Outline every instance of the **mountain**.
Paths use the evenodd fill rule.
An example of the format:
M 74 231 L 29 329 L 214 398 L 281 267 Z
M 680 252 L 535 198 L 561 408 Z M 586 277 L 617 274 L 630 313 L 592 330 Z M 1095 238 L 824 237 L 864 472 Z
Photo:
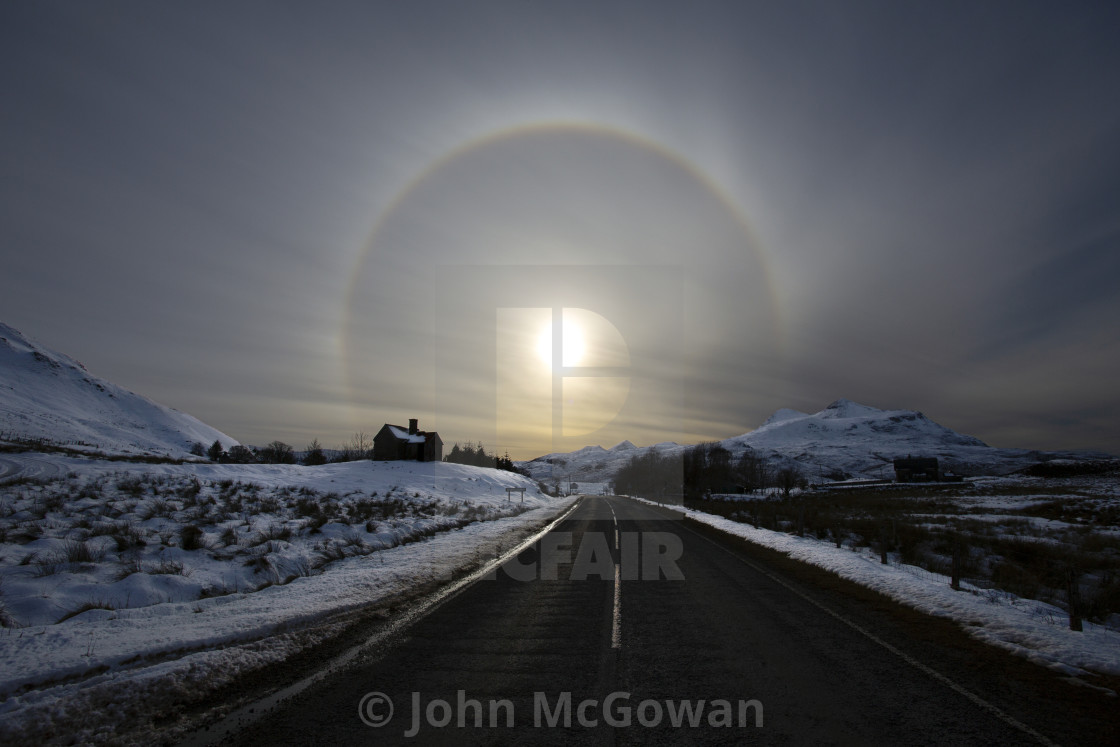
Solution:
M 76 449 L 118 454 L 187 456 L 192 443 L 198 442 L 208 446 L 219 439 L 227 449 L 238 442 L 191 416 L 164 406 L 90 374 L 78 361 L 33 342 L 11 327 L 0 322 L 0 441 L 33 440 Z
M 748 451 L 776 466 L 794 466 L 811 482 L 861 478 L 893 478 L 893 458 L 911 456 L 936 456 L 944 468 L 961 475 L 1006 474 L 1042 462 L 1057 459 L 1101 459 L 1109 456 L 1093 452 L 1044 452 L 1035 450 L 994 448 L 971 436 L 963 435 L 930 420 L 920 412 L 908 410 L 882 410 L 841 398 L 815 414 L 784 408 L 775 412 L 756 430 L 718 442 L 736 458 Z M 550 454 L 521 464 L 537 480 L 569 479 L 581 483 L 606 482 L 632 458 L 653 450 L 662 455 L 679 454 L 690 447 L 671 442 L 652 446 L 605 450 L 600 447 L 586 447 L 575 452 Z

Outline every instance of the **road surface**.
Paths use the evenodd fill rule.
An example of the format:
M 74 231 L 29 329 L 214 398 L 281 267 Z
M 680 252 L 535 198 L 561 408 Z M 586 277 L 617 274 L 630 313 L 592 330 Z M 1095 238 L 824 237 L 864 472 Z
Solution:
M 1070 685 L 1055 674 L 971 640 L 953 624 L 913 612 L 823 572 L 675 519 L 680 515 L 620 497 L 587 497 L 533 549 L 524 551 L 508 569 L 463 589 L 339 674 L 267 712 L 232 741 L 243 744 L 649 744 L 748 743 L 779 744 L 950 744 L 1115 743 L 1118 702 L 1095 689 Z

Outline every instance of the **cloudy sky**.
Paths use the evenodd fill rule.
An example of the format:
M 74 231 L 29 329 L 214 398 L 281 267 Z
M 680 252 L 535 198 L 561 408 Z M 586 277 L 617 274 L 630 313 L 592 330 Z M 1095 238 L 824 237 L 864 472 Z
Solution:
M 779 406 L 814 411 L 842 396 L 882 408 L 908 408 L 997 446 L 1120 449 L 1120 44 L 1120 9 L 1109 3 L 954 2 L 520 2 L 6 3 L 0 8 L 0 153 L 2 160 L 0 319 L 115 382 L 192 414 L 244 442 L 342 443 L 354 432 L 416 417 L 450 441 L 474 440 L 521 458 L 582 444 L 723 438 L 749 431 Z

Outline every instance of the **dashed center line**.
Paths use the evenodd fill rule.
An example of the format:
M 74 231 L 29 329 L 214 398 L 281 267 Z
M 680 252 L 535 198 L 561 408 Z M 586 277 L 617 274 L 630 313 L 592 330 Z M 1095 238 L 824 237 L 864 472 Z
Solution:
M 621 607 L 620 603 L 621 593 L 621 584 L 620 565 L 616 563 L 615 568 L 614 603 L 612 633 L 612 649 L 619 649 L 621 646 Z
M 619 649 L 621 645 L 621 579 L 620 564 L 616 562 L 615 567 L 614 600 L 612 623 L 612 649 Z M 615 549 L 617 552 L 620 548 L 619 542 L 620 538 L 617 515 L 608 500 L 607 505 L 611 512 L 615 531 Z

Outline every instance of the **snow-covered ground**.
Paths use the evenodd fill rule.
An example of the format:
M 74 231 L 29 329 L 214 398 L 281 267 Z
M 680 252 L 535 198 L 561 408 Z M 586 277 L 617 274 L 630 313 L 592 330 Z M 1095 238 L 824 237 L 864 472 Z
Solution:
M 235 674 L 283 659 L 333 632 L 330 620 L 493 557 L 576 500 L 548 498 L 529 479 L 508 472 L 442 463 L 358 462 L 312 467 L 277 465 L 143 465 L 34 454 L 27 461 L 41 472 L 44 461 L 54 465 L 53 477 L 0 485 L 0 599 L 9 626 L 0 631 L 0 741 L 37 741 L 55 734 L 77 734 L 80 742 L 107 739 L 115 725 L 169 709 L 231 679 Z M 524 502 L 507 496 L 507 487 L 525 488 Z
M 1041 664 L 1074 676 L 1088 676 L 1086 681 L 1092 683 L 1091 672 L 1120 675 L 1120 631 L 1085 622 L 1083 632 L 1070 631 L 1065 611 L 1055 606 L 992 589 L 980 589 L 964 583 L 961 591 L 951 590 L 949 577 L 895 561 L 883 566 L 878 555 L 869 549 L 836 548 L 831 542 L 763 529 L 691 509 L 679 509 L 690 518 L 751 542 L 783 552 L 793 558 L 828 570 L 926 613 L 955 620 L 973 636 Z

